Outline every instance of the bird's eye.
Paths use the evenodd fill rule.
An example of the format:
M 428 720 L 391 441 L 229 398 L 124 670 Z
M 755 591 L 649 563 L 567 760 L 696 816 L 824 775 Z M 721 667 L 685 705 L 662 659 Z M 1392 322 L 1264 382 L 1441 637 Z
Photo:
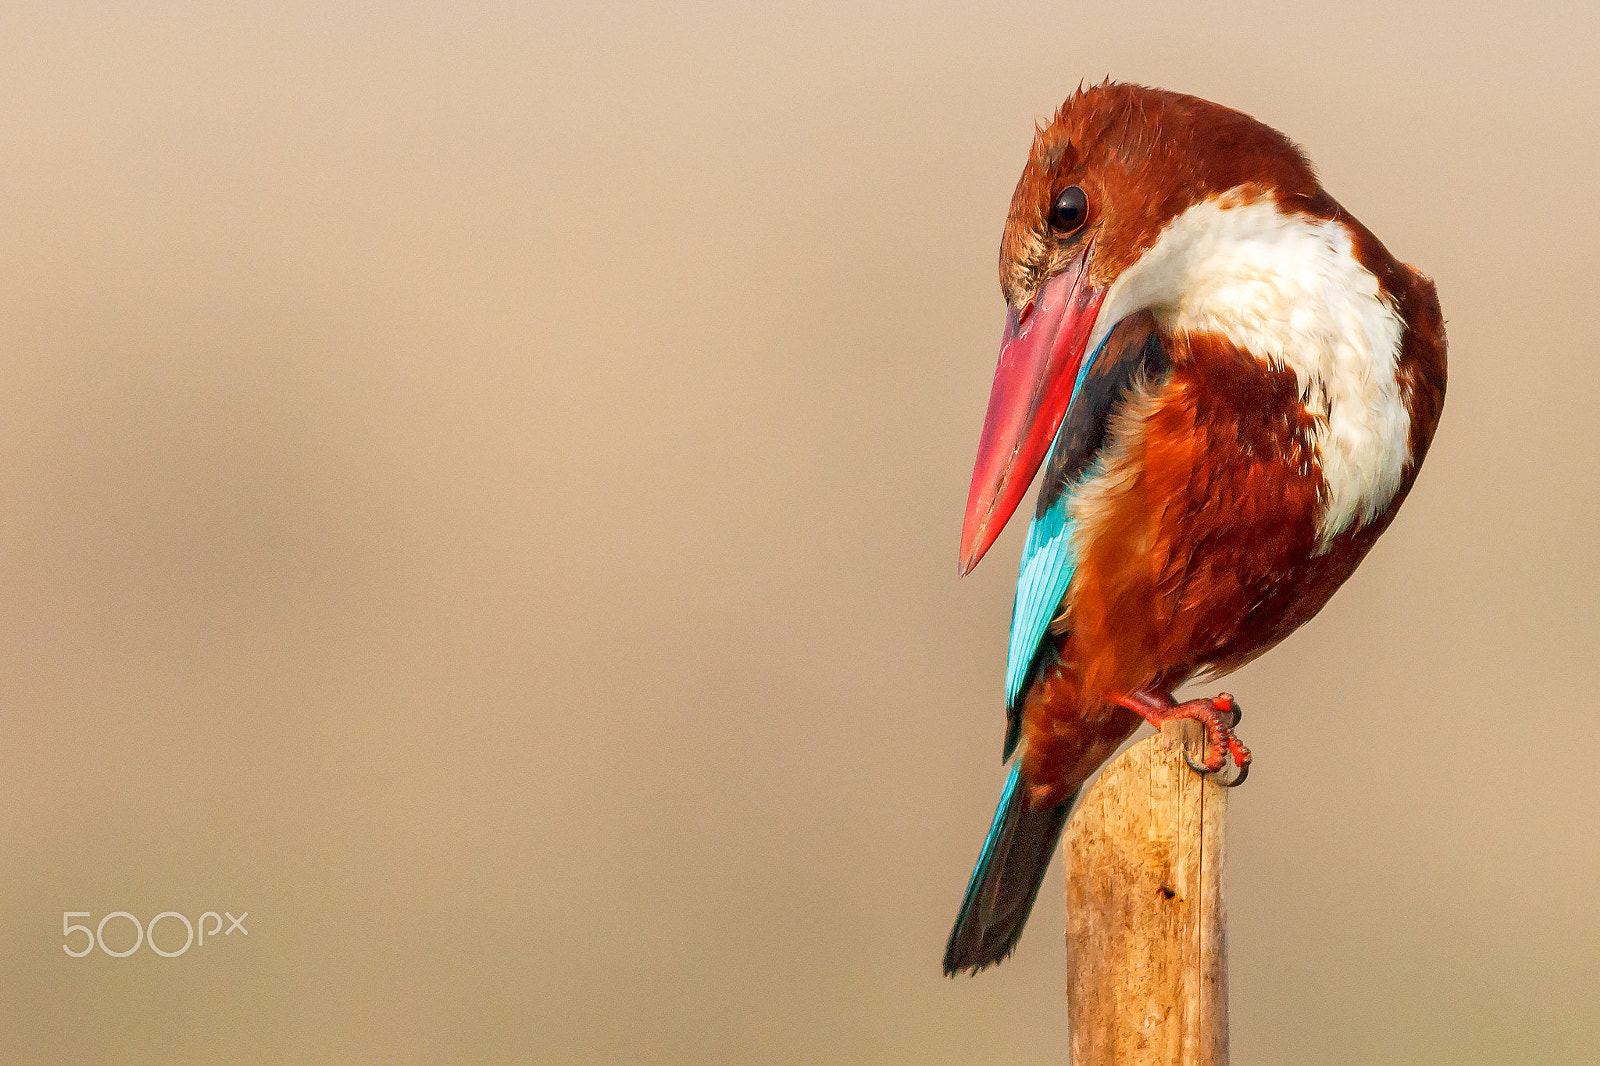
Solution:
M 1062 235 L 1073 233 L 1083 226 L 1087 218 L 1087 198 L 1083 190 L 1077 186 L 1071 186 L 1062 191 L 1057 197 L 1051 209 L 1049 221 L 1052 228 Z

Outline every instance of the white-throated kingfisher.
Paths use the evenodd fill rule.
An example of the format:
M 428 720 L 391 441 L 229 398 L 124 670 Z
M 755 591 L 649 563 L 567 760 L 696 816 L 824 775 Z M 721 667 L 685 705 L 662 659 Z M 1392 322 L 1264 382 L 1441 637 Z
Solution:
M 1231 758 L 1241 780 L 1251 756 L 1234 734 L 1238 710 L 1229 694 L 1179 703 L 1172 692 L 1190 679 L 1224 675 L 1273 647 L 1322 608 L 1388 526 L 1413 483 L 1440 418 L 1446 381 L 1444 324 L 1432 281 L 1396 258 L 1322 188 L 1306 156 L 1281 133 L 1241 113 L 1191 96 L 1110 82 L 1076 92 L 1037 134 L 1010 207 L 998 264 L 1008 314 L 961 536 L 961 573 L 974 568 L 1045 467 L 1023 553 L 1007 655 L 1005 759 L 1015 761 L 946 948 L 944 972 L 977 971 L 1004 958 L 1015 946 L 1079 788 L 1141 723 L 1194 717 L 1207 729 L 1209 751 L 1199 771 L 1217 774 Z

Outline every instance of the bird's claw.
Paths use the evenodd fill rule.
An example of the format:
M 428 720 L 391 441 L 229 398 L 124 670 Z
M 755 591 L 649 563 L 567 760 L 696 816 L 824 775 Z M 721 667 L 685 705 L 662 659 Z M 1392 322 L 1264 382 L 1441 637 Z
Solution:
M 1221 765 L 1215 769 L 1208 769 L 1203 765 L 1194 761 L 1186 747 L 1183 751 L 1184 760 L 1191 770 L 1204 777 L 1211 777 L 1220 785 L 1231 788 L 1236 787 L 1244 783 L 1249 773 L 1251 762 L 1248 757 L 1239 767 L 1239 772 L 1233 778 L 1225 780 L 1215 775 L 1221 774 Z
M 1232 731 L 1242 719 L 1242 710 L 1230 694 L 1223 693 L 1214 698 L 1192 700 L 1182 704 L 1174 703 L 1169 696 L 1153 696 L 1145 691 L 1118 701 L 1121 705 L 1139 714 L 1159 729 L 1165 722 L 1185 718 L 1199 722 L 1206 731 L 1208 740 L 1207 756 L 1203 763 L 1196 762 L 1184 748 L 1185 763 L 1197 773 L 1211 778 L 1224 769 L 1230 755 L 1239 772 L 1231 781 L 1218 779 L 1218 783 L 1228 787 L 1236 787 L 1247 779 L 1252 755 Z M 1225 725 L 1224 715 L 1231 720 Z
M 1232 780 L 1215 779 L 1225 787 L 1236 787 L 1246 781 L 1252 759 L 1251 753 L 1236 737 L 1233 730 L 1242 719 L 1242 709 L 1229 693 L 1223 693 L 1212 699 L 1195 700 L 1174 708 L 1173 717 L 1193 717 L 1206 729 L 1209 741 L 1209 750 L 1204 764 L 1197 764 L 1184 748 L 1184 759 L 1192 770 L 1204 776 L 1212 777 L 1222 771 L 1230 755 L 1239 772 Z M 1222 714 L 1229 714 L 1232 720 L 1224 726 Z

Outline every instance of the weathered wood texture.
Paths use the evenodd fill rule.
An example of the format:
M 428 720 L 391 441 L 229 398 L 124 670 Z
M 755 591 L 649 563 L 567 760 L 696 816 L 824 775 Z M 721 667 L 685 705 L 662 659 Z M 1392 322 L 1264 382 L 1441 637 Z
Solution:
M 1195 722 L 1177 722 L 1127 750 L 1106 768 L 1072 816 L 1066 832 L 1067 892 L 1068 1002 L 1073 1066 L 1222 1066 L 1228 1059 L 1225 913 L 1222 896 L 1227 789 L 1194 773 L 1184 764 L 1181 745 L 1187 735 L 1192 753 L 1201 751 L 1201 729 Z

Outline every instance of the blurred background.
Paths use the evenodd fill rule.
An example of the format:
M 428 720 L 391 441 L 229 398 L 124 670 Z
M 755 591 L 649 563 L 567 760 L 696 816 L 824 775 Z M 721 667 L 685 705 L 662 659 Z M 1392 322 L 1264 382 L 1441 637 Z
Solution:
M 1600 445 L 1595 321 L 1600 15 L 1592 4 L 1070 5 L 768 3 L 649 6 L 500 3 L 51 3 L 7 3 L 0 20 L 0 1060 L 10 1063 L 1049 1063 L 1066 1061 L 1060 880 L 1053 874 L 1017 956 L 975 980 L 940 977 L 941 947 L 999 791 L 1004 651 L 1021 522 L 969 580 L 955 580 L 959 524 L 1004 313 L 993 266 L 1004 213 L 1034 128 L 1079 81 L 1111 75 L 1215 98 L 1282 128 L 1303 144 L 1342 203 L 1438 283 L 1452 338 L 1450 400 L 1428 467 L 1391 533 L 1319 619 L 1228 684 L 1246 707 L 1257 772 L 1232 801 L 1229 879 L 1233 1040 L 1238 1063 L 1535 1063 L 1600 1061 L 1600 746 L 1590 694 L 1600 633 Z M 174 957 L 63 953 L 63 911 L 248 915 L 245 928 Z M 117 951 L 134 937 L 120 917 L 103 930 Z

